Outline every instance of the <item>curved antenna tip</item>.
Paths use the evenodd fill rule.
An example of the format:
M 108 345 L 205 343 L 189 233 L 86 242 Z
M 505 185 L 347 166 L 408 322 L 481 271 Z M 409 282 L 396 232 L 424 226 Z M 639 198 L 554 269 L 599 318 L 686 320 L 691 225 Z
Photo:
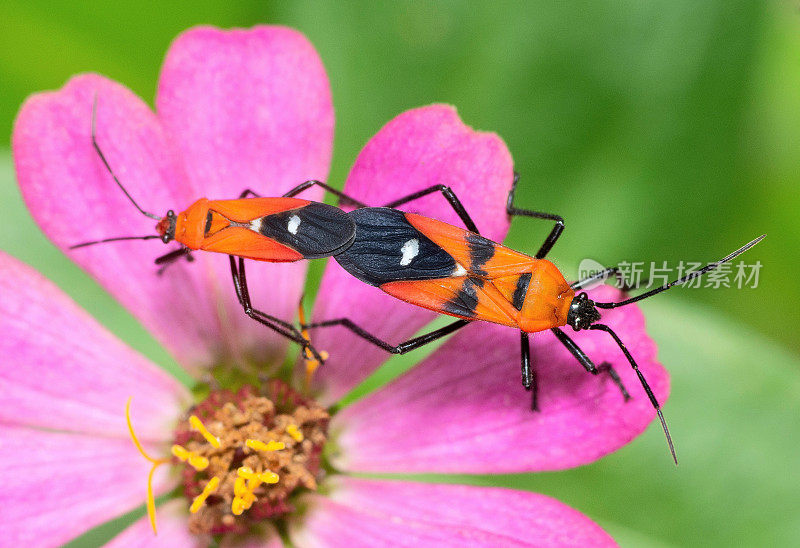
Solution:
M 663 414 L 660 408 L 657 408 L 656 411 L 662 426 L 663 431 L 664 431 L 671 455 L 676 466 L 678 465 L 678 462 L 673 442 Z

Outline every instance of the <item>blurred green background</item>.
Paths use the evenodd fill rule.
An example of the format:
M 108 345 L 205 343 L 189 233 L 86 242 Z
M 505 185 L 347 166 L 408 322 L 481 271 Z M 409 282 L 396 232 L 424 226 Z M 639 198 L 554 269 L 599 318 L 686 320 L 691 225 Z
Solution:
M 763 263 L 758 289 L 678 289 L 643 305 L 675 385 L 667 411 L 683 463 L 673 470 L 657 428 L 613 456 L 579 470 L 550 474 L 481 478 L 477 481 L 538 490 L 556 496 L 592 516 L 625 545 L 800 544 L 800 483 L 792 467 L 798 459 L 799 362 L 800 286 L 795 282 L 800 240 L 800 11 L 794 2 L 676 1 L 670 2 L 610 1 L 573 3 L 467 2 L 194 2 L 190 5 L 150 0 L 128 3 L 5 0 L 0 11 L 0 179 L 0 247 L 40 269 L 125 340 L 174 371 L 175 366 L 134 320 L 46 241 L 25 212 L 16 186 L 8 148 L 13 118 L 24 97 L 38 90 L 58 88 L 75 72 L 96 71 L 118 80 L 152 103 L 160 64 L 172 37 L 193 24 L 207 23 L 225 27 L 268 23 L 292 26 L 307 34 L 324 60 L 331 82 L 338 121 L 331 181 L 340 186 L 361 146 L 387 121 L 403 110 L 433 102 L 449 102 L 475 128 L 496 131 L 507 141 L 523 179 L 518 203 L 565 216 L 567 228 L 551 257 L 574 279 L 579 261 L 588 257 L 609 265 L 622 261 L 713 261 L 762 232 L 769 237 L 743 258 Z M 534 252 L 548 228 L 532 222 L 515 222 L 507 242 L 523 251 Z M 80 540 L 87 546 L 112 533 L 113 525 Z

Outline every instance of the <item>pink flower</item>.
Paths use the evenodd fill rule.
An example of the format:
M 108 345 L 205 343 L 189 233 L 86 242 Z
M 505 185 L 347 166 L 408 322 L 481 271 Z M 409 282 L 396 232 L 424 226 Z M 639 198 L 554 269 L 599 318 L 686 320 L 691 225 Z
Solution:
M 588 375 L 549 333 L 534 335 L 533 355 L 540 385 L 540 413 L 529 412 L 529 395 L 518 385 L 519 335 L 507 328 L 477 323 L 464 329 L 409 373 L 326 419 L 322 417 L 295 437 L 280 413 L 267 411 L 286 450 L 325 445 L 323 457 L 336 472 L 325 476 L 313 464 L 319 453 L 305 454 L 301 471 L 281 463 L 279 487 L 290 475 L 325 487 L 278 496 L 289 537 L 295 545 L 485 544 L 604 545 L 614 542 L 588 518 L 548 497 L 514 490 L 355 478 L 352 473 L 502 473 L 561 469 L 588 463 L 622 446 L 644 430 L 655 414 L 618 348 L 600 333 L 575 333 L 574 338 L 596 362 L 613 362 L 634 397 L 627 404 L 609 379 Z M 98 101 L 98 139 L 113 167 L 132 195 L 151 212 L 184 207 L 199 197 L 230 198 L 247 188 L 275 196 L 307 179 L 325 179 L 331 155 L 333 114 L 327 76 L 312 46 L 298 32 L 278 27 L 259 27 L 248 31 L 195 28 L 177 38 L 166 57 L 156 99 L 157 115 L 124 87 L 94 74 L 75 77 L 62 90 L 30 97 L 19 114 L 13 134 L 14 156 L 23 196 L 41 227 L 61 249 L 88 239 L 153 232 L 152 223 L 141 217 L 110 180 L 90 144 L 90 119 L 94 96 Z M 171 443 L 214 454 L 186 424 L 191 395 L 175 379 L 121 343 L 40 275 L 0 253 L 0 356 L 0 461 L 9 483 L 2 491 L 0 525 L 11 544 L 57 545 L 142 504 L 149 466 L 130 442 L 123 409 L 131 395 L 134 431 L 149 454 L 164 458 Z M 287 344 L 244 316 L 235 299 L 225 257 L 199 254 L 194 264 L 178 264 L 159 278 L 151 261 L 166 250 L 154 242 L 121 242 L 68 252 L 147 327 L 187 370 L 197 375 L 211 367 L 266 371 L 280 364 Z M 446 183 L 456 191 L 484 234 L 501 241 L 509 225 L 502 206 L 512 178 L 511 156 L 498 136 L 466 128 L 452 108 L 435 105 L 403 113 L 384 127 L 361 152 L 345 184 L 345 192 L 376 205 L 436 183 Z M 401 303 L 351 278 L 332 262 L 325 273 L 314 317 L 350 317 L 390 341 L 401 341 L 429 321 L 433 314 Z M 333 404 L 386 360 L 387 354 L 334 329 L 316 331 L 314 343 L 332 354 L 315 379 L 319 402 Z M 248 272 L 255 307 L 290 320 L 304 283 L 305 264 L 276 265 L 249 263 Z M 645 334 L 642 314 L 633 306 L 604 313 L 604 321 L 621 333 L 661 402 L 668 396 L 668 375 L 655 360 L 655 346 Z M 170 546 L 204 544 L 207 537 L 190 535 L 187 519 L 190 500 L 181 496 L 160 506 L 158 542 Z M 182 468 L 183 491 L 194 496 L 209 482 L 199 456 L 192 467 L 175 459 L 156 470 L 153 483 L 156 495 L 171 491 L 182 479 L 165 472 Z M 431 196 L 413 204 L 412 210 L 455 223 L 457 219 L 441 197 Z M 153 537 L 144 518 L 113 539 L 117 545 L 140 545 Z M 214 414 L 207 428 L 224 444 L 241 433 Z M 260 544 L 282 544 L 269 525 L 255 533 Z M 601 301 L 617 298 L 613 289 L 601 288 L 592 293 Z M 210 399 L 193 410 L 223 413 Z M 314 402 L 304 400 L 304 408 L 324 414 Z

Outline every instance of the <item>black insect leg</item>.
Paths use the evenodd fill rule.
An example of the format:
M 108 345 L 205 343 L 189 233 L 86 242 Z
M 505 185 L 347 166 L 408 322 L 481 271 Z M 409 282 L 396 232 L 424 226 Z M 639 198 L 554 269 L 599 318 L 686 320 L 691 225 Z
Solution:
M 632 356 L 616 333 L 608 326 L 603 324 L 596 323 L 587 328 L 591 330 L 601 330 L 607 332 L 615 341 L 625 356 L 638 378 L 659 418 L 673 459 L 676 465 L 678 464 L 674 446 L 665 420 L 659 404 L 653 392 Z
M 673 443 L 660 406 L 650 387 L 632 356 L 615 332 L 605 325 L 601 324 L 593 324 L 588 328 L 594 330 L 601 330 L 610 334 L 624 354 L 637 376 L 660 420 L 673 460 L 677 466 L 677 459 Z M 626 401 L 630 399 L 630 395 L 624 387 L 619 376 L 609 363 L 604 362 L 599 366 L 595 366 L 585 353 L 578 347 L 576 343 L 559 328 L 550 329 L 567 348 L 584 368 L 592 374 L 597 374 L 606 370 L 622 392 Z
M 475 233 L 479 233 L 479 230 L 459 199 L 451 188 L 442 184 L 438 184 L 419 191 L 385 204 L 383 207 L 396 208 L 396 207 L 436 192 L 440 192 L 445 198 L 464 223 L 467 229 Z
M 531 391 L 531 407 L 532 411 L 538 411 L 538 384 L 535 378 L 535 374 L 532 368 L 530 356 L 530 349 L 529 334 L 522 331 L 520 332 L 521 340 L 521 366 L 522 382 L 523 386 L 526 390 Z
M 506 209 L 508 216 L 522 216 L 555 221 L 555 225 L 534 257 L 540 259 L 545 258 L 548 253 L 556 242 L 564 229 L 564 221 L 562 217 L 558 215 L 534 211 L 515 207 L 513 203 L 516 190 L 519 179 L 519 174 L 515 172 L 513 184 L 507 199 Z
M 618 387 L 626 401 L 630 400 L 630 395 L 621 380 L 618 374 L 608 362 L 603 362 L 597 367 L 588 356 L 583 351 L 564 331 L 559 328 L 550 329 L 565 347 L 570 351 L 584 369 L 591 374 L 596 375 L 606 372 Z
M 187 247 L 183 246 L 156 258 L 154 262 L 156 265 L 160 265 L 160 267 L 157 271 L 157 275 L 162 275 L 165 270 L 172 264 L 173 264 L 184 256 L 188 262 L 193 262 L 194 258 L 191 254 L 191 250 Z
M 438 184 L 385 204 L 381 207 L 397 208 L 396 207 L 436 192 L 441 192 L 448 202 L 464 223 L 467 229 L 475 233 L 479 233 L 478 229 L 461 202 L 449 186 Z M 312 186 L 319 186 L 343 200 L 356 207 L 368 207 L 366 203 L 356 199 L 349 195 L 324 183 L 314 180 L 309 180 L 292 189 L 283 195 L 283 197 L 292 197 Z
M 300 344 L 304 349 L 308 349 L 321 364 L 324 361 L 318 351 L 303 337 L 301 332 L 292 324 L 281 319 L 265 313 L 252 307 L 248 290 L 245 272 L 244 261 L 242 258 L 238 258 L 238 269 L 237 267 L 235 257 L 229 255 L 232 277 L 238 301 L 242 306 L 246 314 L 256 321 L 278 333 L 288 339 Z
M 329 327 L 339 325 L 349 330 L 356 335 L 379 347 L 392 354 L 404 354 L 410 351 L 423 346 L 452 333 L 470 323 L 470 320 L 459 320 L 431 332 L 408 340 L 397 345 L 392 345 L 380 339 L 374 335 L 368 332 L 347 318 L 340 318 L 338 319 L 328 320 L 302 325 L 301 328 L 311 329 L 322 327 Z
M 246 198 L 249 196 L 255 197 L 257 198 L 262 196 L 258 194 L 257 193 L 250 189 L 244 189 L 238 198 L 241 199 Z
M 364 203 L 323 182 L 315 180 L 309 180 L 304 182 L 285 193 L 282 197 L 292 197 L 309 188 L 312 186 L 318 186 L 333 194 L 353 206 L 360 208 L 367 207 L 367 204 Z

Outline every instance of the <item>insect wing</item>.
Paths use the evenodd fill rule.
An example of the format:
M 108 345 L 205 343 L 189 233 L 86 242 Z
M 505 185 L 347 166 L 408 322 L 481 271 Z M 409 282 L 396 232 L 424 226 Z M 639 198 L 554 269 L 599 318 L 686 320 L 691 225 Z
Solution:
M 292 262 L 305 258 L 301 253 L 270 238 L 266 238 L 250 229 L 237 226 L 230 226 L 204 239 L 200 248 L 205 251 L 219 252 L 244 258 L 269 262 Z
M 349 247 L 356 236 L 355 224 L 352 218 L 344 211 L 336 207 L 322 203 L 312 202 L 302 207 L 268 215 L 252 223 L 261 235 L 274 240 L 295 250 L 308 259 L 331 256 Z
M 344 269 L 363 282 L 376 286 L 395 281 L 446 278 L 458 270 L 454 258 L 407 222 L 404 212 L 388 208 L 363 208 L 350 212 L 350 217 L 355 221 L 356 231 L 355 239 L 350 247 L 334 257 Z
M 314 203 L 307 200 L 292 198 L 277 198 L 264 197 L 260 198 L 247 198 L 227 200 L 216 200 L 209 202 L 209 209 L 232 221 L 245 224 L 262 217 L 302 207 Z
M 209 211 L 206 223 L 206 241 L 201 248 L 267 261 L 281 261 L 327 257 L 349 246 L 355 236 L 355 225 L 347 213 L 332 205 L 292 198 L 249 198 L 245 199 L 212 201 L 209 205 Z M 269 253 L 275 251 L 276 257 L 270 257 Z M 273 245 L 263 240 L 273 240 Z
M 427 280 L 389 282 L 379 287 L 385 292 L 406 302 L 441 313 L 472 320 L 481 320 L 511 326 L 517 326 L 517 311 L 512 309 L 509 304 L 492 284 L 480 278 L 468 276 Z
M 431 241 L 449 254 L 472 275 L 478 276 L 489 279 L 511 275 L 521 272 L 531 267 L 534 259 L 527 255 L 517 252 L 470 231 L 438 220 L 411 213 L 405 213 L 406 221 Z

